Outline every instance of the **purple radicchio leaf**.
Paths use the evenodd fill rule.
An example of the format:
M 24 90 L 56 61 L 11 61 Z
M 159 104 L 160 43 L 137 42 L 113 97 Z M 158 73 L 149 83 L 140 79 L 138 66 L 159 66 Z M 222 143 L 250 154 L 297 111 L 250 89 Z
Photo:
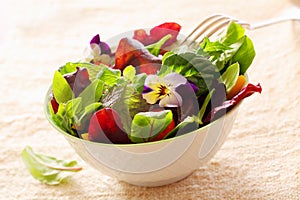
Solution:
M 82 68 L 76 67 L 76 71 L 72 73 L 64 75 L 64 79 L 65 78 L 72 89 L 75 95 L 75 97 L 78 97 L 79 95 L 91 82 L 89 79 L 89 75 L 88 72 L 86 68 Z

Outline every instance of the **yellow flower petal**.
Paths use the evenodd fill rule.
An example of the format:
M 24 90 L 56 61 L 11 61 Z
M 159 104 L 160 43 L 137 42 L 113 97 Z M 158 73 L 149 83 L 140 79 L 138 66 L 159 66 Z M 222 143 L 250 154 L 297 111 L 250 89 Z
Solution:
M 143 98 L 147 101 L 147 103 L 151 104 L 155 104 L 159 99 L 158 97 L 160 96 L 156 94 L 158 93 L 155 91 L 151 91 L 153 92 L 147 92 L 149 93 L 142 94 Z

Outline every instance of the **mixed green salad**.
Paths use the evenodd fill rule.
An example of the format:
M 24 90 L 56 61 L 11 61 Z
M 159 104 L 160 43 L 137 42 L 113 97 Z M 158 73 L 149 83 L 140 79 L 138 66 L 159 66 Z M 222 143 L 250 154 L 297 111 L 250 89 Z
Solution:
M 81 62 L 69 62 L 55 71 L 49 98 L 48 109 L 51 120 L 62 130 L 72 135 L 83 139 L 102 143 L 127 144 L 149 142 L 161 140 L 185 134 L 204 126 L 224 115 L 242 100 L 256 92 L 261 92 L 260 84 L 254 85 L 246 81 L 245 74 L 255 56 L 255 52 L 252 41 L 246 36 L 243 27 L 233 22 L 229 24 L 226 30 L 215 40 L 206 37 L 200 45 L 195 44 L 191 46 L 181 45 L 178 36 L 181 26 L 173 21 L 156 26 L 148 31 L 141 29 L 135 30 L 131 37 L 121 38 L 115 50 L 101 39 L 99 35 L 94 36 L 90 42 L 90 55 Z

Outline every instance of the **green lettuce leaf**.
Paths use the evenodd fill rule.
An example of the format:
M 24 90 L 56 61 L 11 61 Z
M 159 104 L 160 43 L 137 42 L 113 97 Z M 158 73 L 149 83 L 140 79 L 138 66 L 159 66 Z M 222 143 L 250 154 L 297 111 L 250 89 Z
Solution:
M 94 81 L 97 77 L 97 75 L 101 69 L 108 67 L 104 64 L 96 65 L 89 63 L 82 63 L 78 62 L 72 63 L 73 62 L 69 62 L 64 65 L 65 66 L 60 67 L 60 69 L 59 70 L 62 75 L 77 71 L 76 70 L 76 67 L 85 68 L 88 70 L 89 75 L 89 79 L 92 81 Z
M 108 85 L 109 86 L 113 86 L 118 82 L 121 77 L 121 71 L 119 70 L 114 69 L 107 67 L 103 67 L 105 68 L 102 68 L 99 72 L 97 76 L 98 79 L 104 82 L 104 84 Z
M 134 67 L 131 65 L 127 66 L 123 71 L 123 75 L 125 79 L 125 80 L 130 81 L 132 81 L 134 78 L 136 74 L 136 72 L 135 67 Z
M 133 119 L 131 128 L 131 132 L 129 136 L 132 142 L 139 143 L 149 141 L 160 133 L 170 124 L 173 119 L 173 116 L 172 111 L 168 110 L 162 110 L 164 111 L 156 112 L 141 112 L 135 115 Z
M 99 101 L 102 95 L 103 89 L 104 84 L 103 81 L 97 79 L 95 80 L 83 90 L 79 96 L 80 97 L 82 98 L 82 106 L 83 108 L 91 104 Z
M 232 63 L 237 62 L 240 64 L 240 73 L 241 75 L 245 74 L 248 68 L 249 68 L 253 61 L 256 54 L 253 44 L 253 43 L 249 37 L 245 36 L 243 38 L 243 42 L 239 49 L 233 57 L 232 59 Z
M 70 100 L 74 97 L 74 94 L 71 88 L 66 80 L 63 76 L 59 71 L 55 71 L 52 84 L 52 88 L 53 94 L 55 98 L 58 103 L 65 103 Z
M 198 121 L 199 121 L 197 116 L 188 116 L 181 122 L 171 131 L 166 135 L 164 139 L 171 138 L 177 136 L 182 135 L 189 132 L 196 130 L 198 127 Z
M 245 29 L 240 25 L 232 21 L 228 26 L 226 30 L 221 34 L 220 39 L 219 39 L 221 43 L 228 46 L 233 44 L 241 38 L 244 37 L 245 33 Z
M 212 96 L 215 91 L 215 89 L 212 89 L 208 94 L 205 99 L 199 111 L 198 116 L 198 122 L 201 126 L 203 123 L 203 117 L 205 113 L 205 112 L 207 109 L 207 107 L 210 101 Z
M 144 88 L 145 78 L 146 80 L 147 75 L 144 73 L 140 73 L 142 74 L 138 74 L 133 78 L 132 83 L 133 86 L 137 92 L 142 93 L 142 92 Z
M 76 131 L 72 128 L 73 125 L 78 122 L 78 115 L 79 117 L 82 111 L 81 102 L 81 98 L 78 97 L 69 101 L 66 103 L 60 103 L 59 106 L 58 110 L 56 114 L 53 113 L 55 112 L 50 112 L 52 120 L 53 120 L 58 127 L 72 135 L 77 137 L 78 136 Z M 51 106 L 50 104 L 49 107 Z
M 187 79 L 192 82 L 197 86 L 199 90 L 197 96 L 201 95 L 207 92 L 211 86 L 213 82 L 213 80 L 219 78 L 220 74 L 217 71 L 216 66 L 212 64 L 210 60 L 207 59 L 201 55 L 199 55 L 195 52 L 188 51 L 179 53 L 169 52 L 165 54 L 162 60 L 162 65 L 161 69 L 158 74 L 160 76 L 164 76 L 169 73 L 174 72 L 178 73 L 182 75 Z
M 226 92 L 228 93 L 236 83 L 237 80 L 239 75 L 240 69 L 238 61 L 227 68 L 226 70 L 222 75 L 219 80 L 221 82 L 223 82 L 226 88 Z
M 142 97 L 141 93 L 136 90 L 133 85 L 128 83 L 129 82 L 125 82 L 118 84 L 111 88 L 110 87 L 110 91 L 105 94 L 101 100 L 102 103 L 104 107 L 110 107 L 117 111 L 123 123 L 123 127 L 127 133 L 130 133 L 132 119 L 135 114 L 142 111 L 149 110 L 149 105 Z
M 23 150 L 21 154 L 23 160 L 27 168 L 33 177 L 43 183 L 51 185 L 56 185 L 60 183 L 65 179 L 74 173 L 79 171 L 82 170 L 82 167 L 78 166 L 76 161 L 68 161 L 60 160 L 56 158 L 49 156 L 35 153 L 32 149 L 32 148 L 28 146 L 23 149 Z
M 228 67 L 234 63 L 238 62 L 240 66 L 240 70 L 239 74 L 244 74 L 252 63 L 256 53 L 255 52 L 253 44 L 251 40 L 245 35 L 245 31 L 243 27 L 235 22 L 231 22 L 223 33 L 217 41 L 212 41 L 211 42 L 209 38 L 205 38 L 203 42 L 200 45 L 200 49 L 203 49 L 203 51 L 209 54 L 211 60 L 217 67 L 221 73 L 225 72 Z M 197 51 L 202 52 L 202 50 Z

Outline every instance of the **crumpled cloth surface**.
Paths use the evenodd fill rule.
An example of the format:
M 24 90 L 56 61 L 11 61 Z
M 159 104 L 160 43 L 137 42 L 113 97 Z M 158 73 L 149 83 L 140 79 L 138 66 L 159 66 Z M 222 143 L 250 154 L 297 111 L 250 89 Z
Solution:
M 82 58 L 91 38 L 98 33 L 104 41 L 119 33 L 134 29 L 151 27 L 167 21 L 175 21 L 182 25 L 182 33 L 187 34 L 207 15 L 218 12 L 225 13 L 250 22 L 256 22 L 280 15 L 299 1 L 275 0 L 271 2 L 255 0 L 251 1 L 218 0 L 214 1 L 195 0 L 175 1 L 135 1 L 131 0 L 93 1 L 68 0 L 64 1 L 46 0 L 26 0 L 22 1 L 13 0 L 9 1 L 1 1 L 0 24 L 0 67 L 1 71 L 0 104 L 0 199 L 171 199 L 300 199 L 300 51 L 300 22 L 287 22 L 256 30 L 246 32 L 253 41 L 257 54 L 249 73 L 250 82 L 255 84 L 260 82 L 263 88 L 262 94 L 256 94 L 244 101 L 232 130 L 225 143 L 213 159 L 180 182 L 165 186 L 153 188 L 136 187 L 106 176 L 95 170 L 81 160 L 63 137 L 46 120 L 43 110 L 43 101 L 52 79 L 54 70 L 69 61 L 76 61 Z M 21 150 L 28 145 L 32 146 L 34 151 L 64 159 L 76 159 L 83 168 L 81 172 L 75 174 L 65 182 L 57 186 L 48 186 L 32 178 L 21 159 Z

